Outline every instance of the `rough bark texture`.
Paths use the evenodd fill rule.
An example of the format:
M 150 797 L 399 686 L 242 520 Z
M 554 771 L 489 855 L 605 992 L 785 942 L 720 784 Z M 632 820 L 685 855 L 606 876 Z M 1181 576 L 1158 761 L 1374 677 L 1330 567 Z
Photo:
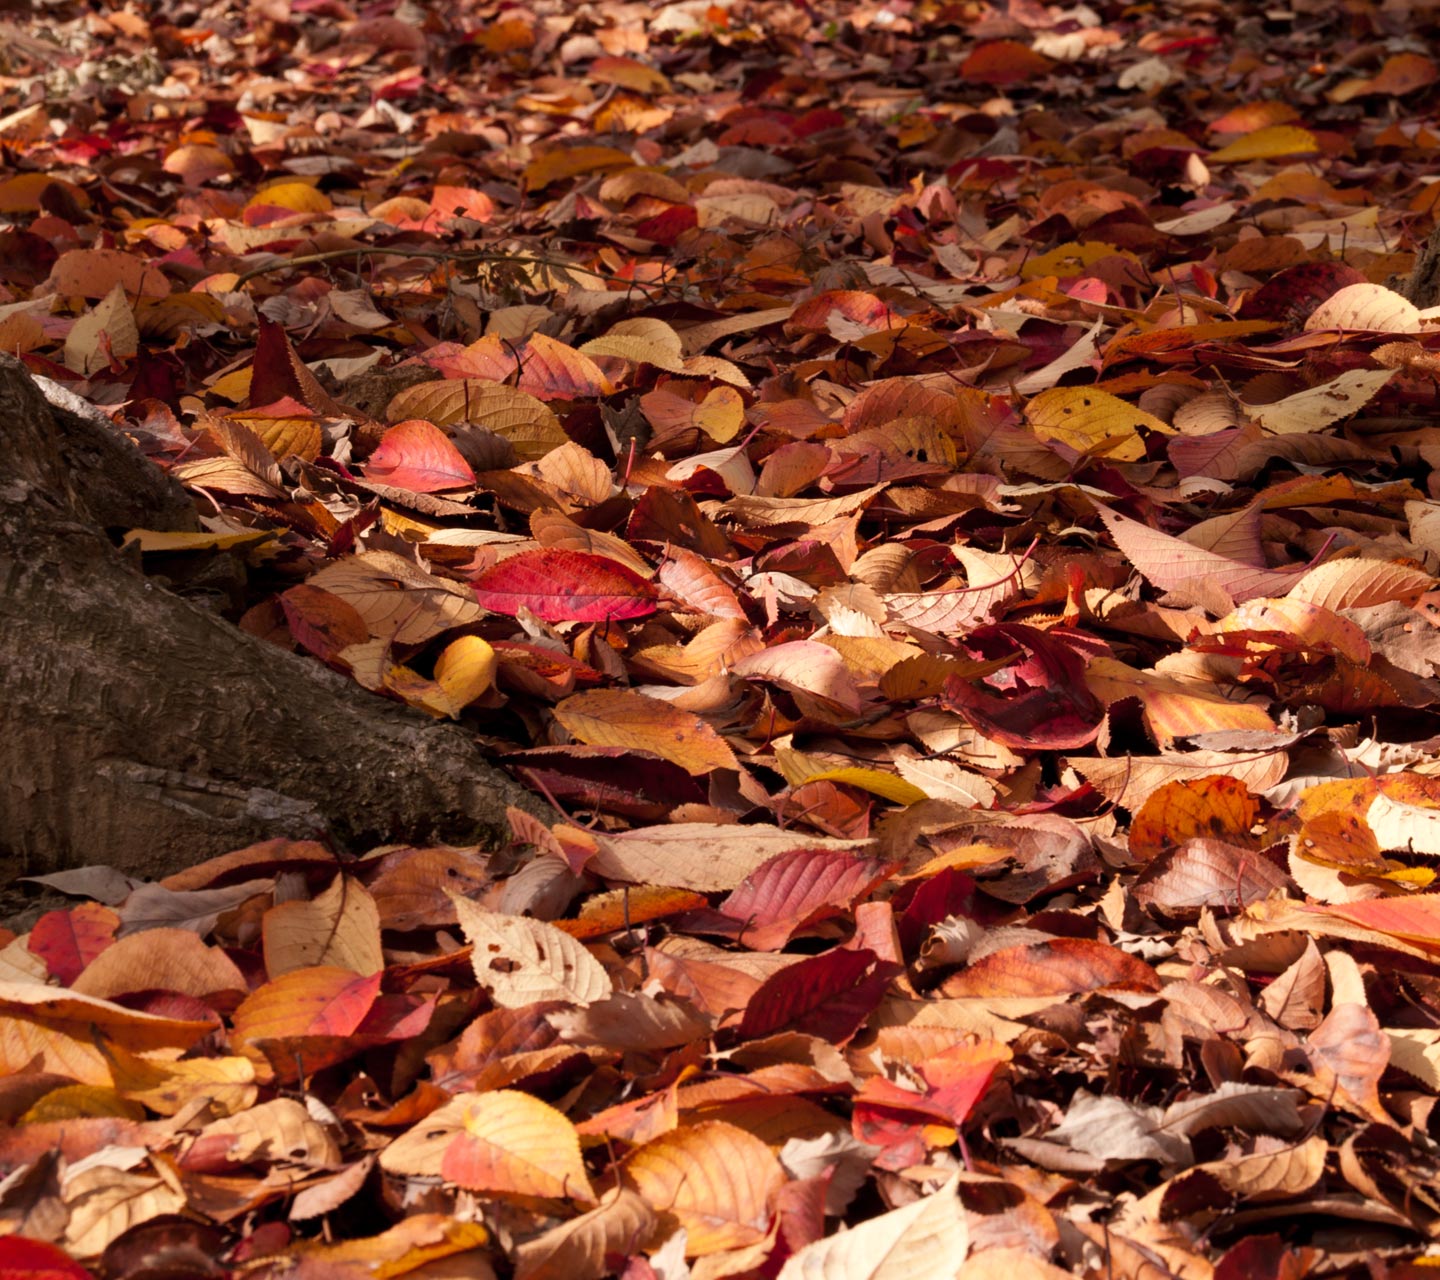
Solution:
M 1400 291 L 1419 308 L 1423 309 L 1440 304 L 1440 227 L 1437 227 L 1419 252 L 1410 277 Z
M 484 759 L 470 734 L 363 691 L 320 665 L 250 637 L 221 618 L 149 581 L 115 549 L 106 532 L 128 527 L 194 528 L 193 509 L 183 493 L 106 424 L 50 405 L 17 361 L 0 356 L 0 433 L 7 459 L 0 486 L 0 699 L 6 727 L 0 737 L 0 869 L 6 877 L 103 862 L 135 875 L 154 876 L 269 836 L 328 834 L 344 846 L 395 840 L 482 840 L 502 829 L 506 804 L 535 809 L 529 794 Z

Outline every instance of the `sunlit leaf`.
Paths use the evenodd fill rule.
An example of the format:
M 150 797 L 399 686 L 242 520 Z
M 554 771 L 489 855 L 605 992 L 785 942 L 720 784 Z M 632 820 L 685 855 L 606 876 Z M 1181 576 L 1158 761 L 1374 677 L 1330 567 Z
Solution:
M 673 1214 L 687 1231 L 686 1256 L 702 1256 L 751 1244 L 763 1238 L 769 1226 L 773 1201 L 785 1177 L 772 1151 L 758 1138 L 729 1124 L 713 1121 L 675 1130 L 635 1150 L 624 1163 L 624 1175 L 655 1212 Z

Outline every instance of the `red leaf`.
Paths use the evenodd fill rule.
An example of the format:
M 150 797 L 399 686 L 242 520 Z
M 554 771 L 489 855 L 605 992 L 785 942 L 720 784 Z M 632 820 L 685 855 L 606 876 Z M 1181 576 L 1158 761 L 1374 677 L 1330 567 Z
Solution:
M 957 676 L 946 681 L 941 704 L 958 712 L 985 737 L 1009 747 L 1025 749 L 1072 749 L 1088 744 L 1098 735 L 1105 710 L 1083 685 L 1084 664 L 1077 651 L 1056 635 L 1018 624 L 979 627 L 968 637 L 968 643 L 988 657 L 1021 648 L 1029 655 L 993 676 L 985 684 L 973 685 Z M 1016 692 L 1009 697 L 990 690 L 1003 682 Z
M 423 493 L 474 487 L 475 473 L 442 430 L 423 419 L 412 419 L 397 424 L 386 431 L 366 466 L 367 479 L 395 487 Z
M 1148 964 L 1103 942 L 1072 938 L 1056 938 L 1056 940 L 1006 948 L 992 952 L 945 982 L 941 989 L 946 996 L 957 997 L 1063 996 L 1111 987 L 1134 991 L 1158 991 L 1161 981 Z
M 646 617 L 655 611 L 656 590 L 648 581 L 620 563 L 603 556 L 568 550 L 535 550 L 514 555 L 484 572 L 474 583 L 479 604 L 489 611 L 515 617 L 523 606 L 546 622 L 600 622 Z
M 365 642 L 369 637 L 369 630 L 362 615 L 346 599 L 307 583 L 301 583 L 283 592 L 279 598 L 291 636 L 305 649 L 326 661 L 336 658 L 343 649 Z
M 56 1246 L 43 1242 L 18 1236 L 0 1237 L 0 1280 L 94 1280 L 91 1273 L 73 1261 Z
M 744 923 L 743 942 L 756 951 L 781 948 L 798 929 L 841 912 L 870 891 L 888 872 L 881 860 L 842 850 L 799 849 L 779 854 L 756 869 L 719 905 L 721 913 Z
M 68 910 L 52 910 L 41 917 L 31 931 L 27 946 L 32 953 L 45 961 L 50 976 L 65 986 L 71 985 L 97 955 L 114 941 L 119 918 L 115 912 L 97 903 L 85 903 Z
M 893 973 L 893 966 L 876 966 L 876 954 L 868 950 L 833 950 L 799 962 L 769 977 L 752 996 L 738 1030 L 741 1040 L 756 1039 L 782 1030 L 813 1035 L 838 1045 L 852 1038 L 879 1003 Z

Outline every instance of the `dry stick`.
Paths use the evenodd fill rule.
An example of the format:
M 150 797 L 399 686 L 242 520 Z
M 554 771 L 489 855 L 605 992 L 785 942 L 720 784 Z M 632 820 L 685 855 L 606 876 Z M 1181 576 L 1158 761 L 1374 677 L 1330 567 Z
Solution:
M 390 256 L 459 263 L 480 262 L 506 262 L 547 267 L 559 271 L 567 271 L 590 276 L 610 283 L 614 278 L 598 271 L 561 260 L 540 256 L 506 253 L 494 250 L 433 250 L 415 247 L 393 246 L 357 246 L 345 249 L 324 251 L 283 259 L 246 271 L 237 277 L 235 288 L 255 278 L 289 269 L 362 256 Z M 651 286 L 641 281 L 623 281 L 628 286 L 644 288 Z

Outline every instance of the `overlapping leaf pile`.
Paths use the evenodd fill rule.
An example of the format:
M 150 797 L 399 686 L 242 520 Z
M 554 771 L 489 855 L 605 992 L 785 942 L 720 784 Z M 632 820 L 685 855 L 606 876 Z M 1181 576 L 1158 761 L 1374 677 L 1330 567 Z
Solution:
M 129 534 L 147 568 L 220 600 L 246 629 L 477 734 L 556 810 L 549 826 L 516 812 L 512 847 L 349 850 L 275 841 L 142 886 L 96 868 L 47 879 L 80 899 L 0 949 L 0 1230 L 59 1247 L 102 1274 L 563 1278 L 930 1277 L 1406 1275 L 1440 1234 L 1440 736 L 1440 648 L 1428 610 L 1440 548 L 1435 319 L 1398 288 L 1435 218 L 1435 12 L 1407 6 L 705 3 L 420 7 L 263 0 L 6 19 L 0 81 L 22 106 L 0 120 L 0 345 L 106 411 L 203 506 L 205 535 Z M 53 1256 L 12 1238 L 0 1266 Z

